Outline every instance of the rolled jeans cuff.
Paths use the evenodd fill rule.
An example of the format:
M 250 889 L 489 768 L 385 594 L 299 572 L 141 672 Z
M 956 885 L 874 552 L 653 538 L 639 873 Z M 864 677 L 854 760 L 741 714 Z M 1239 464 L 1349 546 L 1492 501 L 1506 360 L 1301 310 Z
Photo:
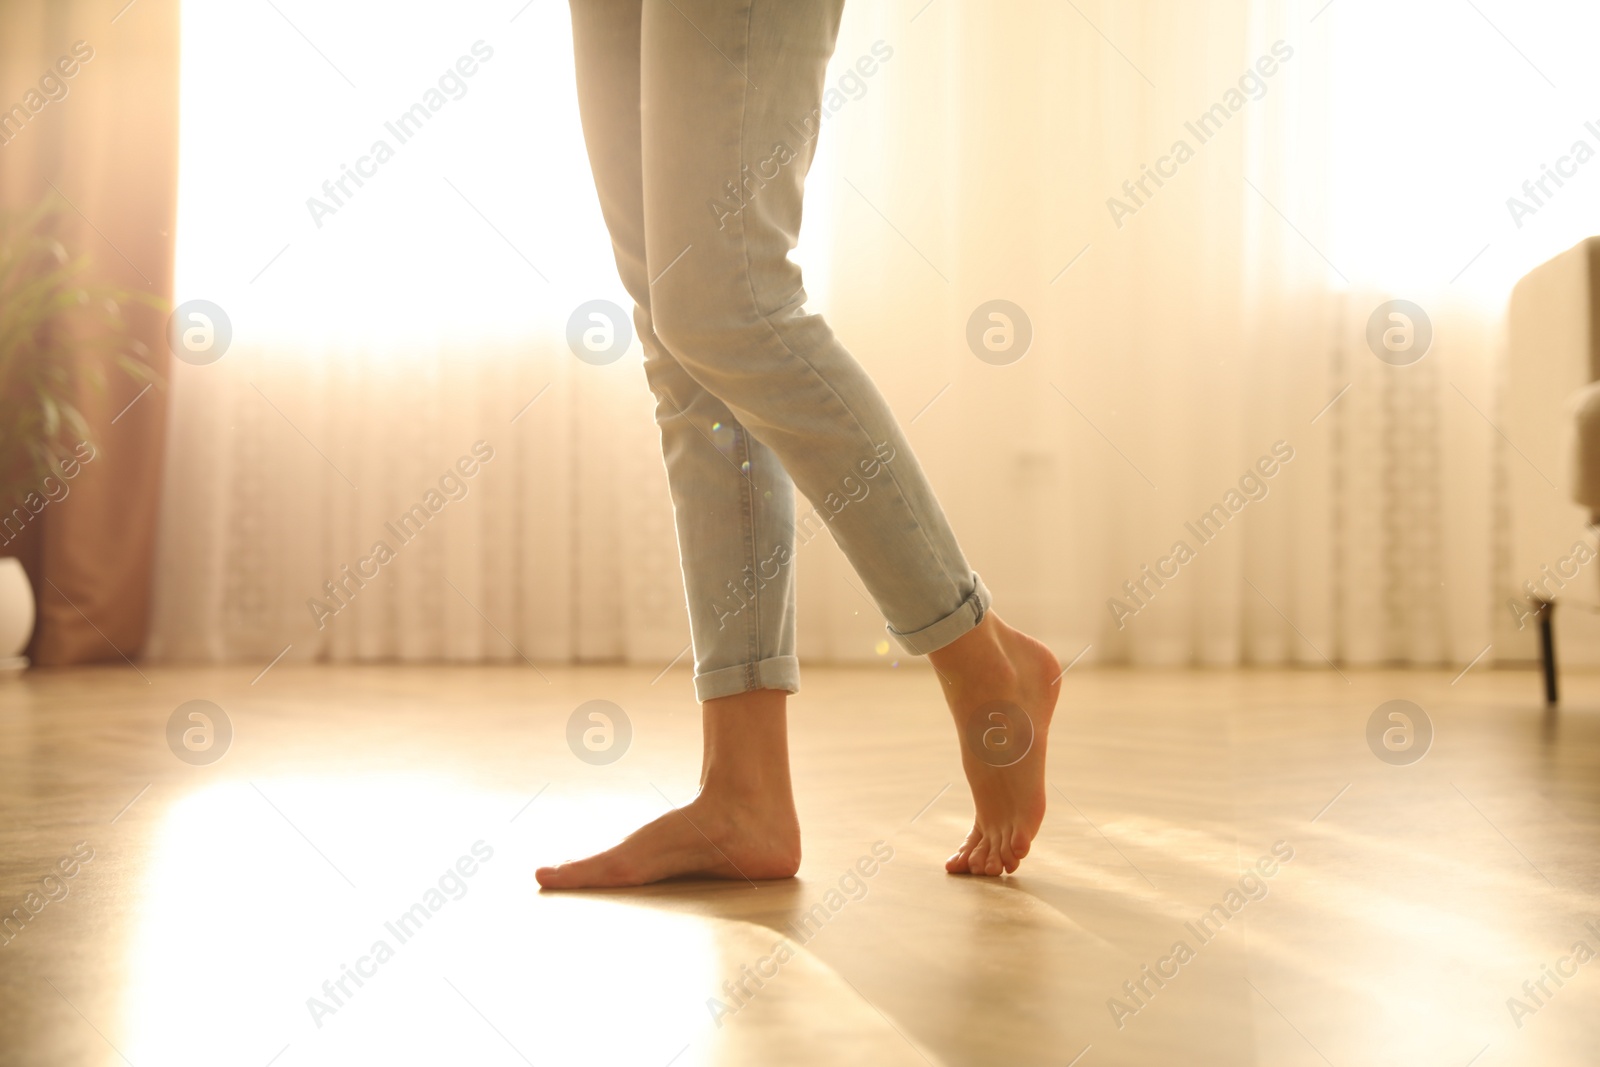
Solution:
M 799 661 L 797 656 L 777 656 L 750 663 L 718 669 L 696 676 L 694 682 L 697 700 L 701 702 L 761 689 L 769 689 L 795 693 L 799 692 Z
M 904 650 L 913 655 L 925 655 L 946 646 L 976 627 L 988 611 L 991 603 L 990 595 L 977 573 L 972 574 L 974 589 L 954 611 L 930 625 L 910 633 L 897 632 L 892 626 L 886 628 Z

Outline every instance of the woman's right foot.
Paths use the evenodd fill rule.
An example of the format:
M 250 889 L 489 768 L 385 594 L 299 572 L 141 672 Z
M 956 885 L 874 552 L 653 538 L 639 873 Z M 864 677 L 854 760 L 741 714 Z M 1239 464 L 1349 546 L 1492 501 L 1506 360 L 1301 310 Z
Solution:
M 931 655 L 960 737 L 962 761 L 976 807 L 975 825 L 963 844 L 945 863 L 948 872 L 994 876 L 1015 871 L 1038 833 L 1046 807 L 1045 765 L 1048 733 L 1059 691 L 1061 666 L 1045 645 L 1005 624 L 991 610 L 974 630 Z

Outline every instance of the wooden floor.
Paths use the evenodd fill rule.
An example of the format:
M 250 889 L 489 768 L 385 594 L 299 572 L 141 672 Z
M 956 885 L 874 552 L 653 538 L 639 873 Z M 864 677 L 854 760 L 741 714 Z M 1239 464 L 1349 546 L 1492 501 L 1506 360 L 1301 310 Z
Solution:
M 1069 673 L 1050 757 L 1051 812 L 1023 872 L 1002 881 L 946 876 L 940 864 L 970 824 L 956 750 L 930 675 L 918 669 L 809 670 L 790 717 L 806 858 L 800 877 L 781 883 L 684 884 L 563 896 L 535 891 L 534 866 L 600 846 L 694 792 L 699 722 L 681 666 L 654 684 L 649 670 L 417 668 L 274 668 L 252 685 L 257 665 L 231 670 L 99 669 L 0 682 L 0 919 L 19 908 L 0 944 L 0 1063 L 97 1065 L 520 1064 L 1167 1064 L 1493 1067 L 1600 1063 L 1600 968 L 1575 943 L 1600 952 L 1600 677 L 1568 677 L 1566 707 L 1547 717 L 1532 673 L 1349 673 Z M 1409 766 L 1381 761 L 1367 743 L 1367 719 L 1388 699 L 1414 700 L 1433 722 L 1432 749 Z M 633 725 L 630 750 L 609 766 L 581 762 L 565 740 L 571 711 L 591 698 L 616 702 Z M 198 698 L 225 708 L 234 733 L 225 756 L 206 766 L 180 761 L 166 740 L 173 709 Z

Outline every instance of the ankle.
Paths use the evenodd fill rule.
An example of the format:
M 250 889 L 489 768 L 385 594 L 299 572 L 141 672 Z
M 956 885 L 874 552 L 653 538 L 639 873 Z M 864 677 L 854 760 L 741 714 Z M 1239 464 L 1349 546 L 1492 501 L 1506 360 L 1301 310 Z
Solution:
M 770 690 L 757 690 L 704 702 L 702 715 L 704 742 L 701 782 L 703 796 L 715 800 L 768 807 L 774 800 L 792 803 L 787 743 L 786 693 Z
M 792 806 L 792 785 L 787 766 L 775 767 L 749 766 L 729 766 L 723 763 L 712 763 L 703 772 L 700 796 L 708 801 L 754 807 Z
M 929 660 L 948 685 L 960 686 L 969 683 L 990 687 L 1015 682 L 1018 671 L 1001 639 L 1001 622 L 990 612 L 977 626 L 950 644 L 929 654 Z

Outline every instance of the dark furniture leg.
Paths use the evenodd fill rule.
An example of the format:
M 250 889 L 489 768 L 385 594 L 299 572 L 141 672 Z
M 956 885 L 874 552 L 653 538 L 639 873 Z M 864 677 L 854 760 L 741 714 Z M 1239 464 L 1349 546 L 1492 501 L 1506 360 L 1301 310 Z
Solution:
M 1554 603 L 1540 599 L 1537 603 L 1537 614 L 1540 636 L 1541 658 L 1546 704 L 1552 706 L 1558 702 L 1557 678 L 1552 623 Z

